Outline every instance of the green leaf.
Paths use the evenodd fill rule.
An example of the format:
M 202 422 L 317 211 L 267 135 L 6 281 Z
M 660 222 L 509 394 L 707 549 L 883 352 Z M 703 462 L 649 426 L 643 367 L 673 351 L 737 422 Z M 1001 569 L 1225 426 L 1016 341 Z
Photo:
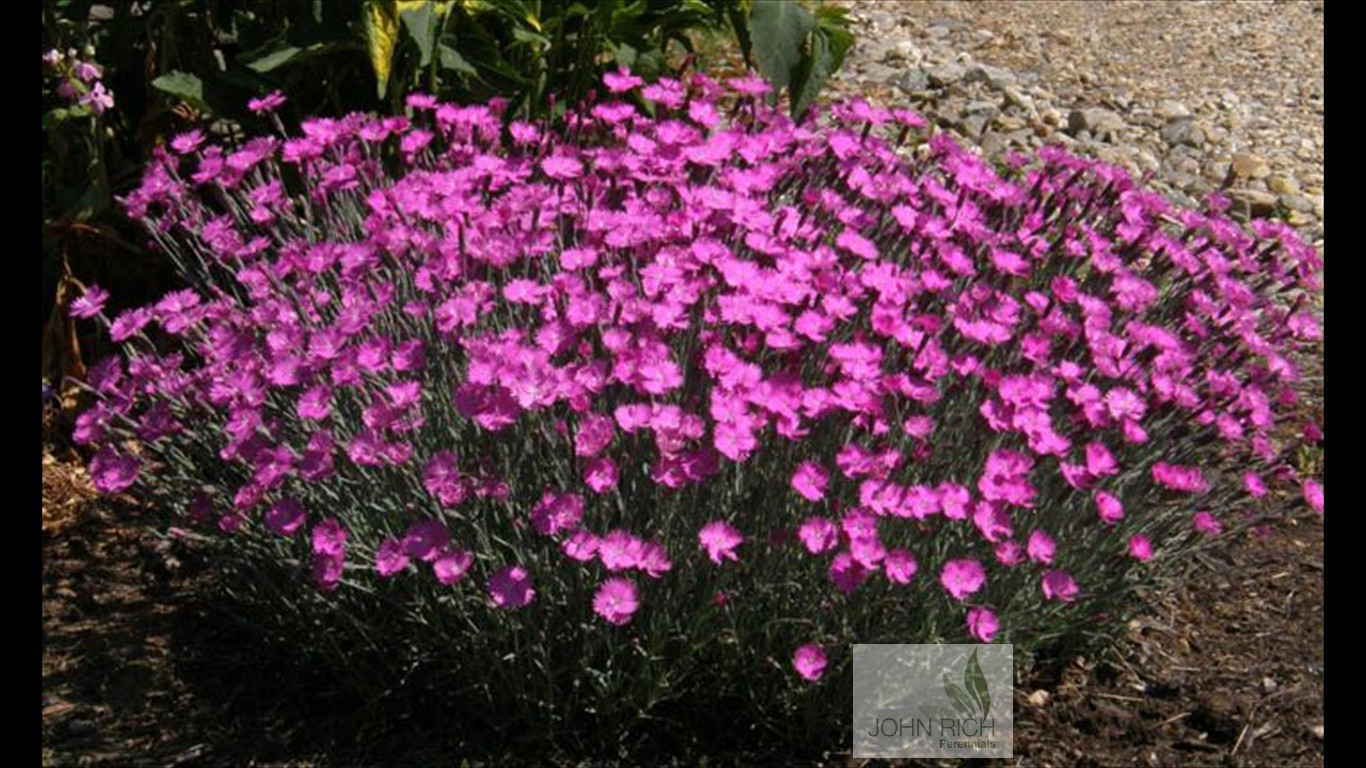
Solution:
M 423 67 L 427 66 L 431 61 L 439 26 L 439 18 L 432 4 L 425 3 L 412 10 L 406 10 L 401 13 L 401 19 L 406 30 L 416 43 L 420 53 L 420 62 Z
M 798 117 L 808 109 L 833 74 L 838 70 L 854 41 L 854 35 L 847 29 L 848 20 L 844 10 L 823 6 L 817 11 L 816 24 L 810 39 L 810 53 L 804 56 L 795 73 L 789 89 L 792 116 Z
M 454 48 L 445 44 L 439 44 L 438 49 L 439 61 L 441 66 L 446 69 L 477 77 L 479 72 Z
M 372 66 L 376 76 L 377 93 L 381 100 L 385 96 L 392 69 L 392 59 L 398 33 L 398 22 L 395 17 L 396 11 L 392 2 L 383 2 L 379 0 L 371 0 L 366 3 L 363 17 L 363 24 L 367 46 Z
M 296 46 L 284 45 L 270 53 L 245 63 L 247 67 L 259 73 L 267 73 L 287 63 L 296 57 L 303 50 Z
M 778 91 L 787 87 L 802 59 L 802 47 L 815 24 L 815 20 L 807 10 L 798 3 L 785 0 L 754 0 L 748 23 L 748 30 L 754 59 L 761 73 Z
M 977 652 L 975 649 L 964 670 L 964 687 L 977 704 L 983 718 L 988 716 L 990 705 L 990 696 L 985 676 L 978 660 Z
M 974 702 L 960 687 L 949 680 L 948 676 L 944 673 L 943 678 L 944 690 L 956 710 L 965 718 L 971 718 L 975 710 Z
M 176 97 L 203 111 L 212 111 L 204 99 L 203 82 L 196 76 L 181 71 L 173 71 L 153 79 L 151 84 L 155 89 Z

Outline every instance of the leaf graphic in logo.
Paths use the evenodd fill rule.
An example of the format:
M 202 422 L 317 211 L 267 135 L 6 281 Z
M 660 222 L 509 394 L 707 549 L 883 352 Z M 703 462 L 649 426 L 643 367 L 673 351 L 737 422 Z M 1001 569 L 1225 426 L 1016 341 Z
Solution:
M 949 680 L 948 675 L 943 675 L 944 690 L 954 708 L 965 718 L 972 718 L 975 708 L 973 701 L 963 689 Z
M 990 704 L 990 697 L 985 676 L 979 663 L 976 650 L 975 649 L 964 670 L 964 687 L 981 712 L 981 717 L 985 718 L 989 714 Z

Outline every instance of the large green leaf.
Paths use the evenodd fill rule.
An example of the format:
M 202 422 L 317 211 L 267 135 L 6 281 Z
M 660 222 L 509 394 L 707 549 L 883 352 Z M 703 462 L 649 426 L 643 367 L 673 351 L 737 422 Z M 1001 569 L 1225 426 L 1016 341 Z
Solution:
M 788 87 L 802 59 L 802 48 L 815 25 L 815 19 L 800 3 L 787 0 L 754 0 L 748 23 L 748 30 L 754 59 L 762 75 L 778 90 Z
M 803 114 L 814 101 L 833 73 L 838 70 L 854 41 L 853 34 L 849 31 L 847 13 L 842 9 L 823 6 L 816 12 L 816 24 L 810 36 L 810 50 L 802 59 L 794 73 L 789 89 L 793 117 Z
M 440 24 L 440 18 L 434 6 L 429 3 L 423 3 L 414 9 L 401 11 L 401 20 L 409 35 L 415 42 L 419 48 L 421 66 L 426 67 L 431 61 Z
M 445 69 L 451 70 L 472 76 L 477 76 L 478 72 L 470 62 L 463 57 L 456 49 L 449 45 L 443 43 L 438 45 L 439 61 L 441 66 Z
M 287 63 L 296 57 L 303 50 L 296 46 L 285 44 L 272 51 L 245 63 L 247 67 L 259 73 L 267 73 Z
M 176 97 L 203 111 L 212 111 L 205 101 L 203 83 L 197 76 L 179 71 L 173 71 L 155 78 L 151 84 L 155 89 Z

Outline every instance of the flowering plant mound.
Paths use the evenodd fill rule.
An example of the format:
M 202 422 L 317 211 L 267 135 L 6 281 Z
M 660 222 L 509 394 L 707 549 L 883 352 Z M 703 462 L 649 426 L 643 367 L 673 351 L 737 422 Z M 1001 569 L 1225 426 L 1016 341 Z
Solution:
M 998 171 L 941 135 L 926 139 L 918 116 L 853 102 L 799 124 L 766 105 L 759 79 L 643 82 L 624 71 L 606 77 L 607 99 L 548 124 L 502 123 L 499 103 L 460 107 L 411 96 L 410 117 L 314 119 L 294 138 L 255 137 L 234 150 L 208 145 L 198 132 L 175 137 L 125 203 L 176 261 L 191 287 L 107 320 L 126 354 L 91 367 L 98 403 L 80 417 L 75 438 L 97 447 L 89 470 L 101 492 L 145 488 L 183 534 L 214 538 L 236 579 L 234 591 L 297 649 L 372 670 L 381 690 L 423 684 L 565 730 L 576 715 L 659 712 L 688 695 L 752 703 L 773 718 L 845 666 L 845 642 L 1011 641 L 1028 645 L 1122 612 L 1130 586 L 1185 549 L 1227 534 L 1279 484 L 1294 486 L 1321 513 L 1322 484 L 1295 476 L 1286 422 L 1296 398 L 1296 358 L 1321 332 L 1303 302 L 1322 270 L 1318 255 L 1282 223 L 1254 222 L 1251 234 L 1223 217 L 1219 198 L 1204 212 L 1176 210 L 1116 169 L 1050 148 Z M 103 292 L 93 288 L 72 312 L 103 319 Z

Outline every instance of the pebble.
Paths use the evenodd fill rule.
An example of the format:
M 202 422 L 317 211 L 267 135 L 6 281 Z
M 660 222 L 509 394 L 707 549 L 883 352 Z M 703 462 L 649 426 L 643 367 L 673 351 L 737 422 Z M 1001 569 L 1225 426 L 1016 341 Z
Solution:
M 1230 174 L 1236 178 L 1249 179 L 1263 179 L 1271 175 L 1271 169 L 1266 160 L 1257 155 L 1249 153 L 1239 153 L 1234 155 L 1230 164 Z
M 1163 141 L 1170 147 L 1183 146 L 1198 148 L 1204 145 L 1206 138 L 1204 131 L 1191 119 L 1176 119 L 1168 122 L 1163 128 L 1160 135 Z
M 1068 116 L 1068 130 L 1075 135 L 1084 131 L 1100 138 L 1111 136 L 1119 132 L 1124 126 L 1123 118 L 1117 113 L 1108 109 L 1097 107 L 1082 109 L 1077 109 L 1070 112 Z

